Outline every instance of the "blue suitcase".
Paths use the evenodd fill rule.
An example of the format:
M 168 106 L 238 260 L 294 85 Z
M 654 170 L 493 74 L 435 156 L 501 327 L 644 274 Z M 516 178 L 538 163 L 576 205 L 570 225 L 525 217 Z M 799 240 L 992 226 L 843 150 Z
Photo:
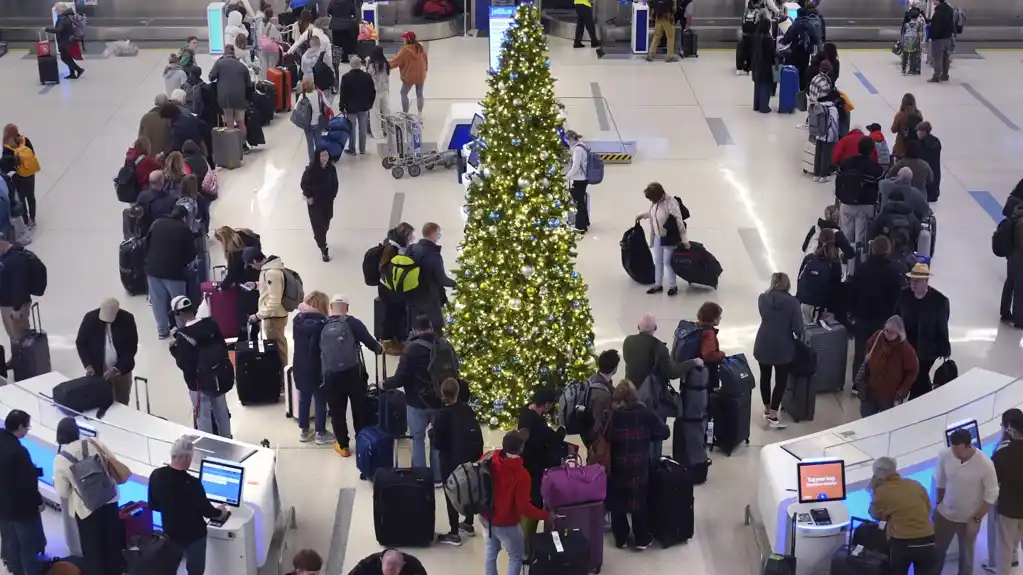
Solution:
M 395 441 L 393 437 L 385 432 L 377 426 L 369 426 L 359 431 L 356 436 L 356 464 L 360 474 L 360 479 L 368 479 L 372 480 L 379 469 L 389 469 L 394 466 L 395 448 Z
M 778 113 L 794 113 L 796 108 L 796 96 L 799 91 L 800 84 L 798 70 L 793 66 L 786 65 L 781 68 L 780 79 L 780 86 L 778 100 Z

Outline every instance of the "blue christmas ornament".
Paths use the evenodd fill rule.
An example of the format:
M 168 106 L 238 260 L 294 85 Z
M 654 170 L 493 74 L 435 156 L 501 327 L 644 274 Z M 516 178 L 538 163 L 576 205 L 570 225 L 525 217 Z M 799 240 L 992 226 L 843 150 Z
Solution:
M 558 173 L 558 167 L 555 165 L 551 165 L 548 169 L 548 173 L 552 176 Z
M 494 366 L 492 369 L 492 373 L 495 375 L 497 375 L 501 373 L 501 368 L 497 366 Z
M 571 274 L 571 278 L 574 279 L 578 279 L 579 277 L 579 273 L 574 271 Z
M 488 215 L 488 219 L 492 221 L 496 221 L 500 219 L 500 215 L 499 213 L 495 211 L 491 211 Z
M 573 301 L 572 303 L 572 307 L 577 309 L 581 305 L 579 301 Z
M 547 58 L 545 61 L 545 67 L 550 68 L 551 66 L 551 62 L 550 58 Z
M 522 200 L 525 198 L 525 194 L 521 191 L 517 191 L 515 194 L 515 198 L 518 200 Z
M 511 142 L 513 146 L 518 146 L 521 144 L 521 140 L 518 138 L 513 138 Z
M 530 235 L 529 237 L 529 241 L 535 241 L 535 239 L 536 239 L 534 235 Z
M 554 202 L 554 206 L 556 209 L 560 209 L 562 206 L 562 202 L 560 201 L 556 201 Z
M 538 219 L 534 219 L 532 223 L 533 227 L 538 227 L 542 224 L 542 220 Z
M 551 228 L 555 228 L 559 226 L 561 221 L 556 218 L 550 218 L 552 219 L 548 220 L 548 224 Z
M 515 80 L 516 80 L 518 76 L 517 72 L 512 71 L 510 74 L 510 79 L 514 81 Z

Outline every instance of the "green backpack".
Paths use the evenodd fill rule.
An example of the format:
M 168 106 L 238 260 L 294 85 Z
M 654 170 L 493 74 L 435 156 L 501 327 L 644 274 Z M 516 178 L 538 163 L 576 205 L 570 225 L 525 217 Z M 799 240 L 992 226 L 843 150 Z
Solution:
M 381 269 L 381 283 L 387 289 L 399 295 L 407 295 L 419 289 L 421 268 L 418 262 L 409 255 L 397 254 Z

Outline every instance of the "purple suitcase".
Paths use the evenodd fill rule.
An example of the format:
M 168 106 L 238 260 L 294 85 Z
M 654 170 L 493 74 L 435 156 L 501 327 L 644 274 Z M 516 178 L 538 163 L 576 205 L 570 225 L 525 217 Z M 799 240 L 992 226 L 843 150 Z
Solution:
M 557 508 L 553 511 L 552 518 L 544 523 L 544 529 L 548 532 L 553 531 L 578 530 L 585 536 L 590 548 L 590 573 L 599 573 L 602 567 L 604 551 L 604 522 L 605 512 L 603 500 L 589 503 Z

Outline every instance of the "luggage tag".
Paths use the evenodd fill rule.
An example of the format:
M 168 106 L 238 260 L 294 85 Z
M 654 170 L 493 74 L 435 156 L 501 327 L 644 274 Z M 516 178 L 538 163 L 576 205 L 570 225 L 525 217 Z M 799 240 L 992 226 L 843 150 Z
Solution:
M 850 555 L 856 557 L 862 554 L 864 550 L 863 546 L 862 544 L 858 544 L 850 551 Z
M 552 531 L 551 535 L 552 539 L 556 552 L 560 554 L 564 552 L 564 548 L 561 539 L 560 534 L 556 531 Z

